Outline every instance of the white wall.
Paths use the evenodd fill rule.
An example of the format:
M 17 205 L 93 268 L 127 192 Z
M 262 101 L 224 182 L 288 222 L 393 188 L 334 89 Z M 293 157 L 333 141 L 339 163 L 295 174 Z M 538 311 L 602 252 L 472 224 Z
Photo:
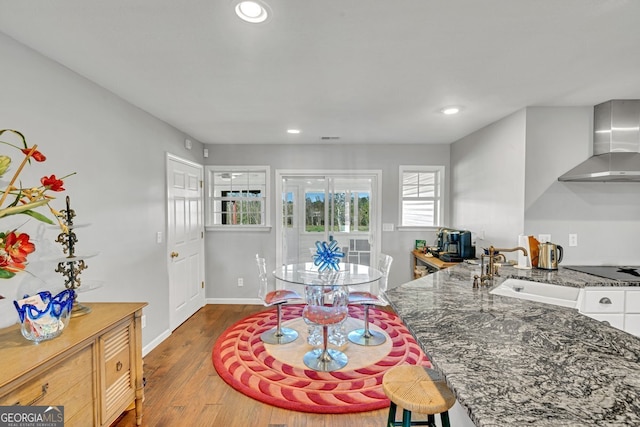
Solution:
M 310 146 L 278 145 L 215 145 L 209 145 L 208 165 L 270 165 L 273 184 L 276 169 L 331 169 L 340 170 L 355 169 L 382 170 L 382 223 L 398 224 L 398 207 L 399 165 L 427 165 L 442 164 L 449 170 L 449 145 L 343 145 L 331 144 Z M 255 298 L 257 294 L 257 279 L 255 269 L 255 253 L 265 254 L 268 266 L 275 266 L 276 237 L 274 224 L 271 232 L 207 231 L 205 240 L 206 256 L 207 298 L 212 301 L 247 299 Z M 417 239 L 425 239 L 432 243 L 435 239 L 435 232 L 400 231 L 396 229 L 392 232 L 383 232 L 381 250 L 394 257 L 389 280 L 390 287 L 409 281 L 411 277 L 411 264 L 410 253 Z M 244 277 L 244 287 L 237 287 L 237 277 Z M 271 221 L 276 219 L 275 206 L 272 206 Z
M 640 265 L 640 183 L 566 183 L 556 181 L 559 176 L 591 156 L 593 107 L 569 108 L 529 107 L 480 130 L 454 143 L 451 150 L 452 175 L 452 225 L 474 231 L 485 230 L 485 245 L 515 245 L 520 232 L 532 235 L 551 234 L 551 240 L 564 248 L 564 264 L 605 265 Z M 568 247 L 568 233 L 578 233 L 578 247 Z
M 558 182 L 556 178 L 588 158 L 592 152 L 593 107 L 581 108 L 527 108 L 527 147 L 525 231 L 529 234 L 551 234 L 552 241 L 564 247 L 564 264 L 608 265 L 640 265 L 640 183 L 610 183 Z M 568 233 L 578 234 L 578 247 L 568 247 Z
M 165 243 L 156 244 L 156 232 L 165 232 L 166 215 L 165 200 L 165 153 L 169 152 L 202 164 L 202 145 L 195 141 L 191 152 L 183 148 L 186 135 L 82 77 L 51 61 L 0 33 L 0 45 L 2 94 L 0 98 L 0 128 L 12 128 L 22 131 L 30 144 L 36 144 L 48 158 L 44 163 L 35 163 L 27 169 L 22 177 L 24 182 L 38 183 L 41 176 L 53 174 L 62 176 L 70 172 L 78 173 L 65 181 L 66 192 L 51 204 L 58 209 L 64 209 L 64 196 L 69 195 L 76 214 L 75 224 L 90 223 L 88 227 L 77 229 L 78 241 L 75 253 L 82 254 L 97 251 L 99 255 L 86 261 L 89 267 L 80 276 L 84 282 L 105 280 L 104 286 L 96 290 L 80 294 L 80 301 L 144 301 L 150 304 L 144 311 L 148 323 L 142 334 L 144 346 L 168 330 L 168 281 Z M 39 229 L 33 220 L 28 226 L 41 230 L 30 232 L 37 240 L 38 249 L 30 259 L 29 269 L 50 281 L 48 287 L 62 286 L 62 275 L 53 272 L 57 264 L 37 259 L 50 251 L 62 250 L 54 241 L 59 231 Z M 0 295 L 16 292 L 14 279 L 11 284 L 0 282 Z M 18 277 L 24 281 L 30 277 L 24 273 Z M 17 289 L 24 289 L 25 283 L 19 283 Z
M 451 222 L 453 227 L 472 231 L 476 239 L 476 253 L 480 255 L 480 248 L 492 245 L 499 247 L 514 247 L 517 243 L 517 236 L 524 231 L 525 147 L 525 111 L 521 110 L 470 135 L 452 144 L 451 149 L 452 179 L 452 211 Z

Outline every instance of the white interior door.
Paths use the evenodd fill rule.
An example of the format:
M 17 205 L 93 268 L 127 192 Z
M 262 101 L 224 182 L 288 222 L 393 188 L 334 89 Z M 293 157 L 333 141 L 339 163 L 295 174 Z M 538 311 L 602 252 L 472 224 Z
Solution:
M 167 154 L 167 184 L 168 192 L 167 199 L 168 211 L 167 254 L 170 289 L 170 329 L 174 330 L 205 304 L 204 274 L 204 238 L 203 215 L 203 166 Z
M 279 216 L 276 222 L 278 229 L 277 263 L 286 264 L 310 260 L 315 250 L 315 241 L 337 240 L 346 255 L 344 262 L 373 265 L 380 250 L 379 242 L 380 230 L 379 218 L 380 209 L 378 184 L 380 175 L 380 171 L 277 171 L 276 178 L 277 194 L 281 195 L 278 199 L 277 211 Z

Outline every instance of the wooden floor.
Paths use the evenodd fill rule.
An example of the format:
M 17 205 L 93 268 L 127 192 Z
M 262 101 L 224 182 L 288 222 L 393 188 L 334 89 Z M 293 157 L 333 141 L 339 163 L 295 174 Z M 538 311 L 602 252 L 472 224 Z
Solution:
M 148 354 L 144 359 L 144 375 L 146 379 L 143 426 L 191 427 L 204 426 L 240 427 L 380 427 L 386 424 L 387 409 L 351 414 L 313 414 L 290 411 L 261 403 L 234 390 L 219 377 L 212 363 L 211 352 L 216 339 L 229 326 L 247 316 L 266 309 L 260 305 L 206 305 L 183 324 L 169 337 Z M 112 427 L 126 427 L 135 426 L 135 410 L 124 414 Z

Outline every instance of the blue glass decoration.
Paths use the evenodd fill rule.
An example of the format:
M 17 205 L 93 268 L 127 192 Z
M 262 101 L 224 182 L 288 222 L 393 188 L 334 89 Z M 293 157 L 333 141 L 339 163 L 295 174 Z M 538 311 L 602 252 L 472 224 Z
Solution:
M 32 299 L 27 295 L 19 302 L 14 300 L 14 304 L 18 312 L 21 325 L 21 331 L 23 336 L 30 341 L 38 342 L 54 338 L 61 334 L 63 330 L 68 324 L 71 314 L 75 297 L 75 291 L 72 289 L 66 289 L 53 297 L 49 291 L 43 291 L 36 294 Z
M 332 240 L 330 243 L 317 241 L 315 242 L 317 250 L 315 255 L 313 257 L 314 265 L 318 266 L 320 272 L 324 271 L 328 269 L 339 270 L 339 266 L 338 266 L 340 259 L 346 255 L 341 251 L 336 240 Z

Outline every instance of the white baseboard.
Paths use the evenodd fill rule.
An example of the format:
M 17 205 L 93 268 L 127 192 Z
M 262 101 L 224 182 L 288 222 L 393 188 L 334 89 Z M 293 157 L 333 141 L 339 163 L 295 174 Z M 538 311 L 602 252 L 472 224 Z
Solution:
M 253 305 L 263 305 L 262 299 L 257 298 L 206 298 L 206 304 L 232 304 Z
M 142 352 L 142 356 L 144 357 L 145 356 L 161 343 L 171 335 L 171 331 L 170 330 L 166 330 L 158 336 L 151 342 L 147 345 L 143 347 Z

